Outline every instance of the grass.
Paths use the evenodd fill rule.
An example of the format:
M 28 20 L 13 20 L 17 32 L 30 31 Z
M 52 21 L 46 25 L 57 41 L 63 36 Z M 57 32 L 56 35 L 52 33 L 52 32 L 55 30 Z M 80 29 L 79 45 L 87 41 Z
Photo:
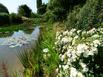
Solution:
M 48 23 L 42 23 L 42 25 L 40 29 L 41 29 L 41 32 L 39 40 L 36 42 L 36 47 L 31 48 L 27 50 L 28 49 L 24 49 L 24 52 L 23 53 L 19 52 L 18 55 L 20 61 L 24 67 L 24 74 L 23 72 L 24 77 L 55 77 L 56 75 L 56 68 L 58 67 L 59 63 L 59 58 L 58 53 L 55 49 L 54 40 L 55 34 L 55 30 L 54 32 L 53 27 L 52 25 L 54 24 Z M 43 49 L 47 48 L 50 50 L 46 53 L 45 52 L 44 54 Z M 44 56 L 45 55 L 48 57 L 44 58 Z M 49 55 L 51 56 L 48 56 Z
M 27 33 L 31 33 L 35 26 L 34 24 L 23 23 L 23 24 L 16 25 L 12 25 L 1 27 L 0 28 L 0 37 L 4 37 L 12 35 L 14 31 L 22 30 Z

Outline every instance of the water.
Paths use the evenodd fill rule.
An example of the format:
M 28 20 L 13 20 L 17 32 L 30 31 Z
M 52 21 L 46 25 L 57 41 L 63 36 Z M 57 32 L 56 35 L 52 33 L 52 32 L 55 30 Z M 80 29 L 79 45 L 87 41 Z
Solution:
M 14 32 L 14 34 L 12 36 L 4 38 L 0 38 L 0 70 L 2 70 L 2 62 L 5 62 L 8 68 L 8 71 L 9 73 L 13 71 L 18 70 L 20 73 L 23 69 L 22 66 L 17 57 L 17 53 L 20 52 L 24 51 L 23 50 L 23 48 L 28 48 L 28 44 L 30 47 L 31 44 L 35 44 L 35 40 L 36 42 L 38 40 L 39 32 L 39 27 L 38 28 L 37 26 L 31 34 L 27 34 L 25 33 L 21 30 L 17 31 L 19 32 Z M 2 75 L 2 73 L 4 71 L 0 71 Z M 1 77 L 2 77 L 4 76 L 0 76 Z

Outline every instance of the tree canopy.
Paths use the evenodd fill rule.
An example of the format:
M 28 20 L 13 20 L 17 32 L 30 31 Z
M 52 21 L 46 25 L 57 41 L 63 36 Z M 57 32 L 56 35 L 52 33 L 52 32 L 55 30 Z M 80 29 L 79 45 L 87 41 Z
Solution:
M 23 5 L 19 6 L 18 10 L 18 14 L 21 16 L 30 17 L 31 15 L 32 10 L 25 4 L 26 5 Z
M 6 9 L 8 8 L 4 6 L 4 5 L 0 3 L 0 13 L 9 13 L 8 9 Z

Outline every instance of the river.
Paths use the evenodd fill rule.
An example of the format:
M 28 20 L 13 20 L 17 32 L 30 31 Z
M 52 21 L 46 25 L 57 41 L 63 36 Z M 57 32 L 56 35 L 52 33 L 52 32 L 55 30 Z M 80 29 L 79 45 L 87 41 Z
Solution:
M 8 71 L 8 73 L 16 72 L 16 71 L 21 73 L 23 69 L 22 65 L 19 60 L 17 56 L 18 51 L 19 52 L 22 52 L 24 48 L 29 48 L 27 47 L 34 45 L 32 44 L 36 44 L 34 43 L 38 40 L 40 29 L 39 31 L 39 27 L 36 27 L 31 34 L 27 34 L 21 30 L 17 31 L 19 32 L 14 32 L 14 34 L 12 36 L 3 38 L 0 38 L 0 77 L 3 77 L 3 63 L 7 64 L 6 65 L 6 67 Z

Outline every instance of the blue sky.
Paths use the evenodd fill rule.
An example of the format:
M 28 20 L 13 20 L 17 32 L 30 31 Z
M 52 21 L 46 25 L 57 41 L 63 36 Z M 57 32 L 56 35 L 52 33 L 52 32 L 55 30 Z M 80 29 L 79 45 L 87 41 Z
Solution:
M 33 12 L 36 12 L 37 8 L 36 10 L 36 0 L 0 0 L 0 4 L 1 3 L 7 7 L 10 13 L 13 12 L 17 13 L 18 6 L 23 5 L 21 4 L 26 4 L 31 8 Z M 44 2 L 42 3 L 47 3 L 49 1 L 47 0 L 41 0 Z

